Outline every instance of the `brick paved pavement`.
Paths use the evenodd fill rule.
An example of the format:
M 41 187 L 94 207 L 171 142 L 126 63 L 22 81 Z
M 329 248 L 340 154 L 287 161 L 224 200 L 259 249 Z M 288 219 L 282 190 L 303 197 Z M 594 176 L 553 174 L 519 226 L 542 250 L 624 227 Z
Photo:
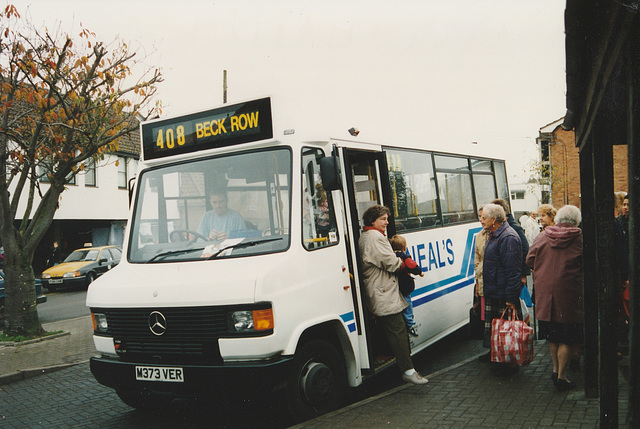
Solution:
M 404 385 L 297 426 L 308 428 L 333 428 L 338 427 L 361 428 L 421 428 L 500 428 L 504 427 L 525 428 L 597 428 L 599 417 L 599 400 L 586 399 L 582 390 L 560 393 L 556 392 L 550 379 L 551 363 L 545 342 L 537 342 L 535 360 L 511 378 L 500 378 L 491 374 L 488 363 L 480 363 L 475 356 L 461 363 L 429 375 L 430 382 L 423 386 Z M 46 330 L 62 330 L 70 334 L 50 340 L 13 347 L 0 346 L 0 386 L 0 413 L 6 393 L 32 386 L 32 380 L 6 385 L 19 379 L 69 365 L 87 361 L 95 352 L 91 338 L 92 331 L 89 316 L 45 325 Z M 97 393 L 113 403 L 112 416 L 132 410 L 120 402 L 111 390 L 98 385 L 88 371 L 88 365 L 84 364 L 82 372 L 73 370 L 72 374 L 81 374 L 78 379 L 72 378 L 64 381 L 76 385 L 86 383 L 88 398 Z M 20 420 L 33 413 L 33 404 L 26 402 L 23 410 L 11 410 L 13 427 L 33 427 L 31 420 Z M 627 409 L 628 385 L 620 375 L 619 416 L 620 426 L 625 426 Z M 34 395 L 40 405 L 47 397 L 58 398 L 65 393 L 63 386 L 56 385 Z M 84 417 L 80 409 L 68 403 L 79 414 L 66 421 L 74 428 Z M 569 377 L 582 387 L 581 371 L 569 371 Z M 46 418 L 37 425 L 47 426 Z
M 40 373 L 56 370 L 62 367 L 86 361 L 97 353 L 92 340 L 93 330 L 90 315 L 77 318 L 43 324 L 43 328 L 48 332 L 62 331 L 61 336 L 27 344 L 17 344 L 13 346 L 0 345 L 0 385 L 8 383 Z
M 507 428 L 593 428 L 599 425 L 599 401 L 595 399 L 586 399 L 582 390 L 560 393 L 556 392 L 550 378 L 552 367 L 545 342 L 536 342 L 536 356 L 531 364 L 520 369 L 519 373 L 510 378 L 497 377 L 490 372 L 489 364 L 480 362 L 474 358 L 428 376 L 430 382 L 423 386 L 404 385 L 378 396 L 296 426 L 300 428 L 333 428 L 337 427 L 360 428 Z M 620 377 L 619 424 L 625 428 L 628 394 L 628 384 Z M 582 387 L 582 378 L 580 371 L 569 371 L 569 378 Z

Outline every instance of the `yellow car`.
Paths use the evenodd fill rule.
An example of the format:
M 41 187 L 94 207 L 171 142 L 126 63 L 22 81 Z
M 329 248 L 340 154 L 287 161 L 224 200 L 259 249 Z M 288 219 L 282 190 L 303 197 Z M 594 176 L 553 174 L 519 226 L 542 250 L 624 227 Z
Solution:
M 95 279 L 118 264 L 121 257 L 121 249 L 117 246 L 103 246 L 99 247 L 91 247 L 74 250 L 62 263 L 49 268 L 43 272 L 41 278 L 42 286 L 47 287 L 49 292 L 53 292 L 59 288 L 86 288 Z

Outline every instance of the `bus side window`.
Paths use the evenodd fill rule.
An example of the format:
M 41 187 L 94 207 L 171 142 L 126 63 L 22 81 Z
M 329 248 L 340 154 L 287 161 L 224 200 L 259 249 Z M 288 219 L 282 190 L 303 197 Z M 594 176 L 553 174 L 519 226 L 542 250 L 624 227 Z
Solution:
M 321 248 L 338 243 L 336 223 L 331 194 L 324 189 L 320 174 L 319 159 L 325 155 L 320 149 L 304 148 L 302 154 L 303 178 L 302 224 L 303 245 L 308 250 Z
M 392 200 L 396 230 L 400 232 L 432 228 L 440 226 L 440 219 L 438 211 L 437 196 L 431 153 L 418 151 L 395 149 L 387 149 L 386 153 Z
M 438 184 L 443 220 L 445 224 L 452 224 L 475 221 L 477 217 L 474 214 L 474 200 L 471 171 L 469 167 L 469 161 L 466 157 L 443 155 L 435 155 L 436 177 Z

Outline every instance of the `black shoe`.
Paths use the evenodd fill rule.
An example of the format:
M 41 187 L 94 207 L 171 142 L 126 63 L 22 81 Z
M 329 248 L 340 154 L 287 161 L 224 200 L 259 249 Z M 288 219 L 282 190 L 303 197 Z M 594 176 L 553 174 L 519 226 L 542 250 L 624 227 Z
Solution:
M 554 386 L 557 386 L 558 380 L 558 374 L 557 372 L 553 372 L 551 377 L 552 383 L 553 381 Z
M 558 392 L 562 392 L 570 390 L 575 388 L 577 386 L 569 380 L 557 379 L 557 381 L 556 388 Z
M 485 354 L 480 356 L 478 359 L 479 362 L 490 362 L 491 360 L 491 352 L 489 352 Z

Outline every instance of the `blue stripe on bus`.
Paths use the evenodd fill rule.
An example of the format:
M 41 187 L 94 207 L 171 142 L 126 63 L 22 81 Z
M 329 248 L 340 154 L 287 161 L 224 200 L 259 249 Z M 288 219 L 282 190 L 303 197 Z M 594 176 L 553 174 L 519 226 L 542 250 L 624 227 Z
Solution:
M 345 323 L 350 321 L 353 320 L 354 320 L 354 313 L 352 312 L 348 312 L 350 313 L 346 313 L 342 315 L 340 315 L 340 316 Z
M 463 261 L 461 265 L 460 273 L 449 278 L 436 282 L 415 290 L 411 295 L 416 296 L 424 294 L 447 285 L 452 285 L 437 292 L 421 298 L 413 300 L 413 305 L 418 306 L 425 303 L 474 283 L 474 278 L 472 277 L 474 273 L 475 239 L 476 234 L 483 228 L 473 228 L 468 231 L 465 248 L 463 254 Z
M 453 292 L 474 283 L 474 278 L 470 278 L 462 282 L 440 290 L 434 293 L 413 300 L 412 303 L 414 307 L 421 305 L 440 297 Z
M 416 290 L 411 294 L 414 296 L 423 294 L 446 285 L 451 285 L 431 294 L 413 300 L 413 306 L 419 306 L 474 283 L 475 279 L 473 277 L 475 266 L 474 267 L 475 245 L 475 235 L 483 228 L 471 228 L 468 232 L 460 273 L 447 279 L 426 286 Z M 354 332 L 356 329 L 353 311 L 340 315 L 340 316 L 350 332 Z
M 354 313 L 353 312 L 349 312 L 341 315 L 340 316 L 343 321 L 347 326 L 349 332 L 354 332 L 356 328 L 355 323 L 354 317 Z M 347 322 L 351 322 L 352 323 L 347 323 Z
M 468 264 L 468 270 L 467 274 L 468 276 L 475 275 L 475 238 L 477 237 L 477 233 L 481 231 L 483 229 L 481 228 L 474 228 L 469 231 L 470 234 L 473 234 L 473 237 L 471 245 L 468 251 L 470 254 L 470 260 L 474 262 L 472 262 Z

